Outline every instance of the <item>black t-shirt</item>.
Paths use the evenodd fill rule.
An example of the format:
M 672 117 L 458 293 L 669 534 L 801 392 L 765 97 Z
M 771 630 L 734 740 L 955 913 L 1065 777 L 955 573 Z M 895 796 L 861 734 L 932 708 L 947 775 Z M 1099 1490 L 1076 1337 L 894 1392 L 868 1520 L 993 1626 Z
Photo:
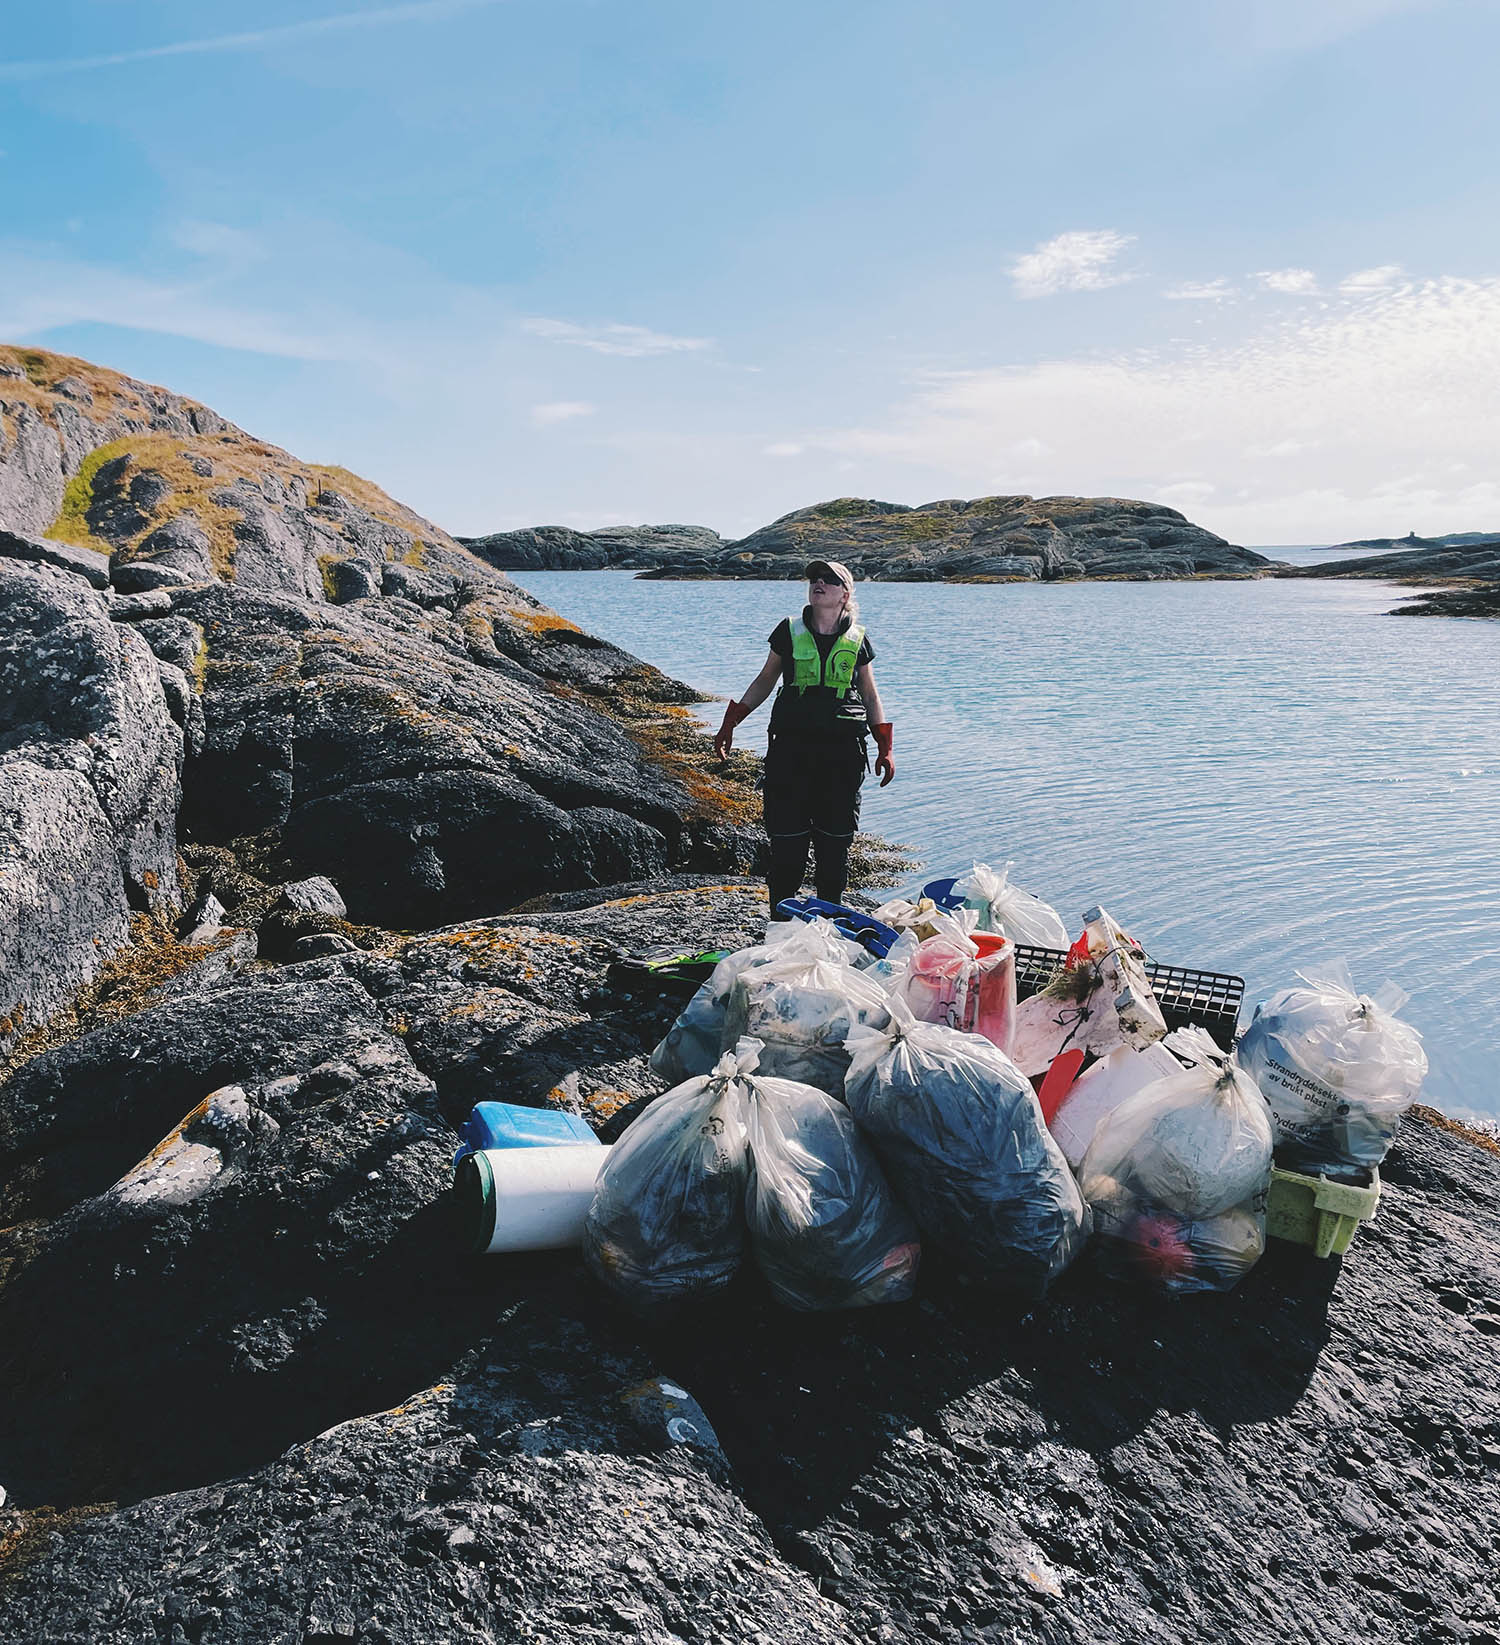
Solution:
M 841 734 L 862 734 L 866 725 L 866 709 L 854 683 L 841 700 L 831 687 L 817 685 L 800 692 L 793 687 L 794 667 L 790 619 L 783 619 L 769 635 L 769 646 L 782 660 L 782 686 L 774 702 L 769 729 L 772 734 L 816 734 L 833 730 Z M 801 617 L 815 641 L 824 665 L 837 637 L 848 629 L 848 618 L 843 619 L 835 633 L 824 635 L 811 628 L 811 608 L 805 608 Z M 862 638 L 857 655 L 856 671 L 874 661 L 875 653 L 867 633 Z

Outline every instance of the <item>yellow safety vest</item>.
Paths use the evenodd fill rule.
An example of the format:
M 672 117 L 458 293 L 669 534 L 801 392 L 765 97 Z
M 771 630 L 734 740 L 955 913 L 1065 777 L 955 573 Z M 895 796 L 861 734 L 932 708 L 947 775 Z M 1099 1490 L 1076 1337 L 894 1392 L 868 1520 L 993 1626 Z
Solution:
M 865 631 L 861 625 L 852 625 L 836 638 L 825 661 L 822 657 L 815 637 L 801 617 L 790 619 L 794 670 L 792 684 L 800 692 L 819 685 L 830 687 L 841 700 L 847 694 L 855 676 L 858 657 Z

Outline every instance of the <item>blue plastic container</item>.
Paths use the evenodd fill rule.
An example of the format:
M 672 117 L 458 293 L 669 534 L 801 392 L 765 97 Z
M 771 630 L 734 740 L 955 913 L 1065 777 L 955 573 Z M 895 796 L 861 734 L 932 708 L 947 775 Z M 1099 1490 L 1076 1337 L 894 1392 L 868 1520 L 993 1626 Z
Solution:
M 821 918 L 831 920 L 844 936 L 860 943 L 877 958 L 883 958 L 900 935 L 897 931 L 859 910 L 812 897 L 782 900 L 777 906 L 777 912 L 805 921 Z
M 459 1129 L 461 1145 L 455 1156 L 455 1166 L 468 1154 L 494 1149 L 582 1144 L 601 1145 L 586 1120 L 563 1110 L 527 1107 L 496 1102 L 482 1102 L 474 1106 L 470 1116 Z
M 954 889 L 957 877 L 948 877 L 933 880 L 924 886 L 922 894 L 932 900 L 941 910 L 952 911 L 962 906 L 963 898 L 955 894 Z

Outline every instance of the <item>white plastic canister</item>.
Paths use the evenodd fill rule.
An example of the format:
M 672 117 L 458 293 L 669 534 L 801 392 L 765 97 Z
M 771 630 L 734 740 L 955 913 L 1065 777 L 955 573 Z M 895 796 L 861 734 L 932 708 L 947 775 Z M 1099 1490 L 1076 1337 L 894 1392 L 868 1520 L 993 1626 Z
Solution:
M 485 1253 L 534 1251 L 575 1248 L 581 1244 L 586 1216 L 592 1201 L 596 1178 L 611 1148 L 589 1143 L 479 1150 L 464 1157 L 456 1168 L 453 1193 L 470 1250 Z

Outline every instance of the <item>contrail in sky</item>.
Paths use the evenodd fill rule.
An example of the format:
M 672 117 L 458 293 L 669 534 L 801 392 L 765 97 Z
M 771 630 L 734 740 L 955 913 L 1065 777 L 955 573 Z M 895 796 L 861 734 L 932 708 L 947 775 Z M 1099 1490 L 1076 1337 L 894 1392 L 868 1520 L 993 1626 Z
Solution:
M 264 45 L 321 34 L 439 18 L 499 4 L 502 0 L 415 0 L 411 3 L 337 15 L 251 31 L 78 58 L 0 63 L 0 81 L 16 81 L 177 56 L 251 49 Z

